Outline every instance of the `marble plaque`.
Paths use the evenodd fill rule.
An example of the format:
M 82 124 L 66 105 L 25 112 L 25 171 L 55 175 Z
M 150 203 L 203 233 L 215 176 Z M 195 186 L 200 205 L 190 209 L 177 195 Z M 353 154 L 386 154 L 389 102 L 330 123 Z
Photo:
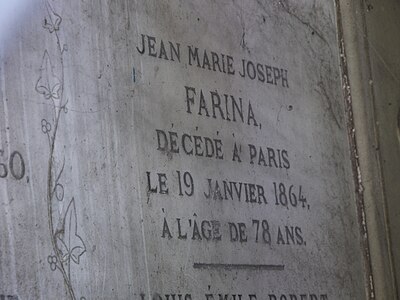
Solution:
M 44 1 L 26 1 L 3 9 L 0 53 L 0 299 L 67 299 L 208 300 L 298 300 L 365 299 L 364 267 L 339 62 L 335 1 L 254 1 L 178 1 L 65 1 Z

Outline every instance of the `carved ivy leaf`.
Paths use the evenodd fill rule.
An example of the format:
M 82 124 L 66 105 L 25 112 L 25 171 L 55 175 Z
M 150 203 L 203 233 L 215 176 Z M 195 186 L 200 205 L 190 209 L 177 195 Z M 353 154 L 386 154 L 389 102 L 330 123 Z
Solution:
M 69 204 L 63 220 L 62 229 L 56 232 L 56 237 L 57 249 L 61 252 L 63 262 L 68 262 L 71 258 L 74 263 L 79 264 L 80 258 L 86 251 L 86 247 L 82 239 L 77 232 L 77 220 L 75 202 L 74 198 L 72 198 Z
M 52 7 L 48 1 L 46 1 L 46 7 L 48 15 L 44 20 L 43 22 L 43 26 L 44 28 L 49 30 L 50 34 L 51 33 L 55 31 L 58 31 L 62 20 L 61 16 L 56 13 L 55 12 Z
M 55 76 L 53 70 L 54 68 L 52 62 L 46 49 L 43 56 L 42 63 L 40 71 L 40 76 L 36 84 L 35 90 L 39 93 L 44 95 L 45 98 L 55 100 L 61 98 L 59 93 L 61 88 L 61 84 L 59 79 Z

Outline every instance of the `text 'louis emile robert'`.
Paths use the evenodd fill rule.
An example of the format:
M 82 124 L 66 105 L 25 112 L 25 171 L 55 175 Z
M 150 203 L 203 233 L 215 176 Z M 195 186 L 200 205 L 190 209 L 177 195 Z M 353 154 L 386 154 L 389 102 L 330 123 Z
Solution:
M 236 62 L 233 56 L 204 49 L 191 45 L 182 48 L 180 43 L 169 41 L 164 41 L 153 36 L 141 34 L 139 44 L 136 48 L 141 55 L 147 55 L 156 58 L 180 63 L 183 62 L 181 54 L 186 53 L 186 61 L 189 66 L 197 67 L 205 70 L 222 73 L 233 76 L 237 74 L 241 77 L 246 79 L 253 80 L 263 83 L 289 88 L 288 73 L 287 69 L 269 65 L 265 63 L 257 62 L 242 58 L 240 62 Z

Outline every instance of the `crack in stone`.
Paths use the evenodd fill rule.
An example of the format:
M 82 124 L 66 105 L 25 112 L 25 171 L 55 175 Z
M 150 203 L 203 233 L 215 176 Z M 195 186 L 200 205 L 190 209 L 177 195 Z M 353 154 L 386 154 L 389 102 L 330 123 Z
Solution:
M 306 27 L 310 29 L 313 35 L 315 34 L 318 37 L 325 43 L 329 45 L 329 44 L 322 34 L 314 27 L 308 22 L 299 17 L 299 16 L 289 9 L 289 4 L 288 6 L 287 0 L 281 0 L 278 2 L 285 12 L 289 14 L 289 15 L 293 17 L 299 22 Z

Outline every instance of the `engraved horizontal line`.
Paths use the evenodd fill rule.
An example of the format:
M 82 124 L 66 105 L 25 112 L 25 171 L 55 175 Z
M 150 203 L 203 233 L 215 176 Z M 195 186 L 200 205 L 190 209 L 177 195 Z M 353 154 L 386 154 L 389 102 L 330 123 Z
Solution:
M 248 270 L 253 270 L 274 271 L 283 271 L 285 267 L 284 265 L 266 264 L 234 264 L 214 263 L 194 263 L 193 266 L 194 269 L 220 269 L 231 270 L 235 269 Z

